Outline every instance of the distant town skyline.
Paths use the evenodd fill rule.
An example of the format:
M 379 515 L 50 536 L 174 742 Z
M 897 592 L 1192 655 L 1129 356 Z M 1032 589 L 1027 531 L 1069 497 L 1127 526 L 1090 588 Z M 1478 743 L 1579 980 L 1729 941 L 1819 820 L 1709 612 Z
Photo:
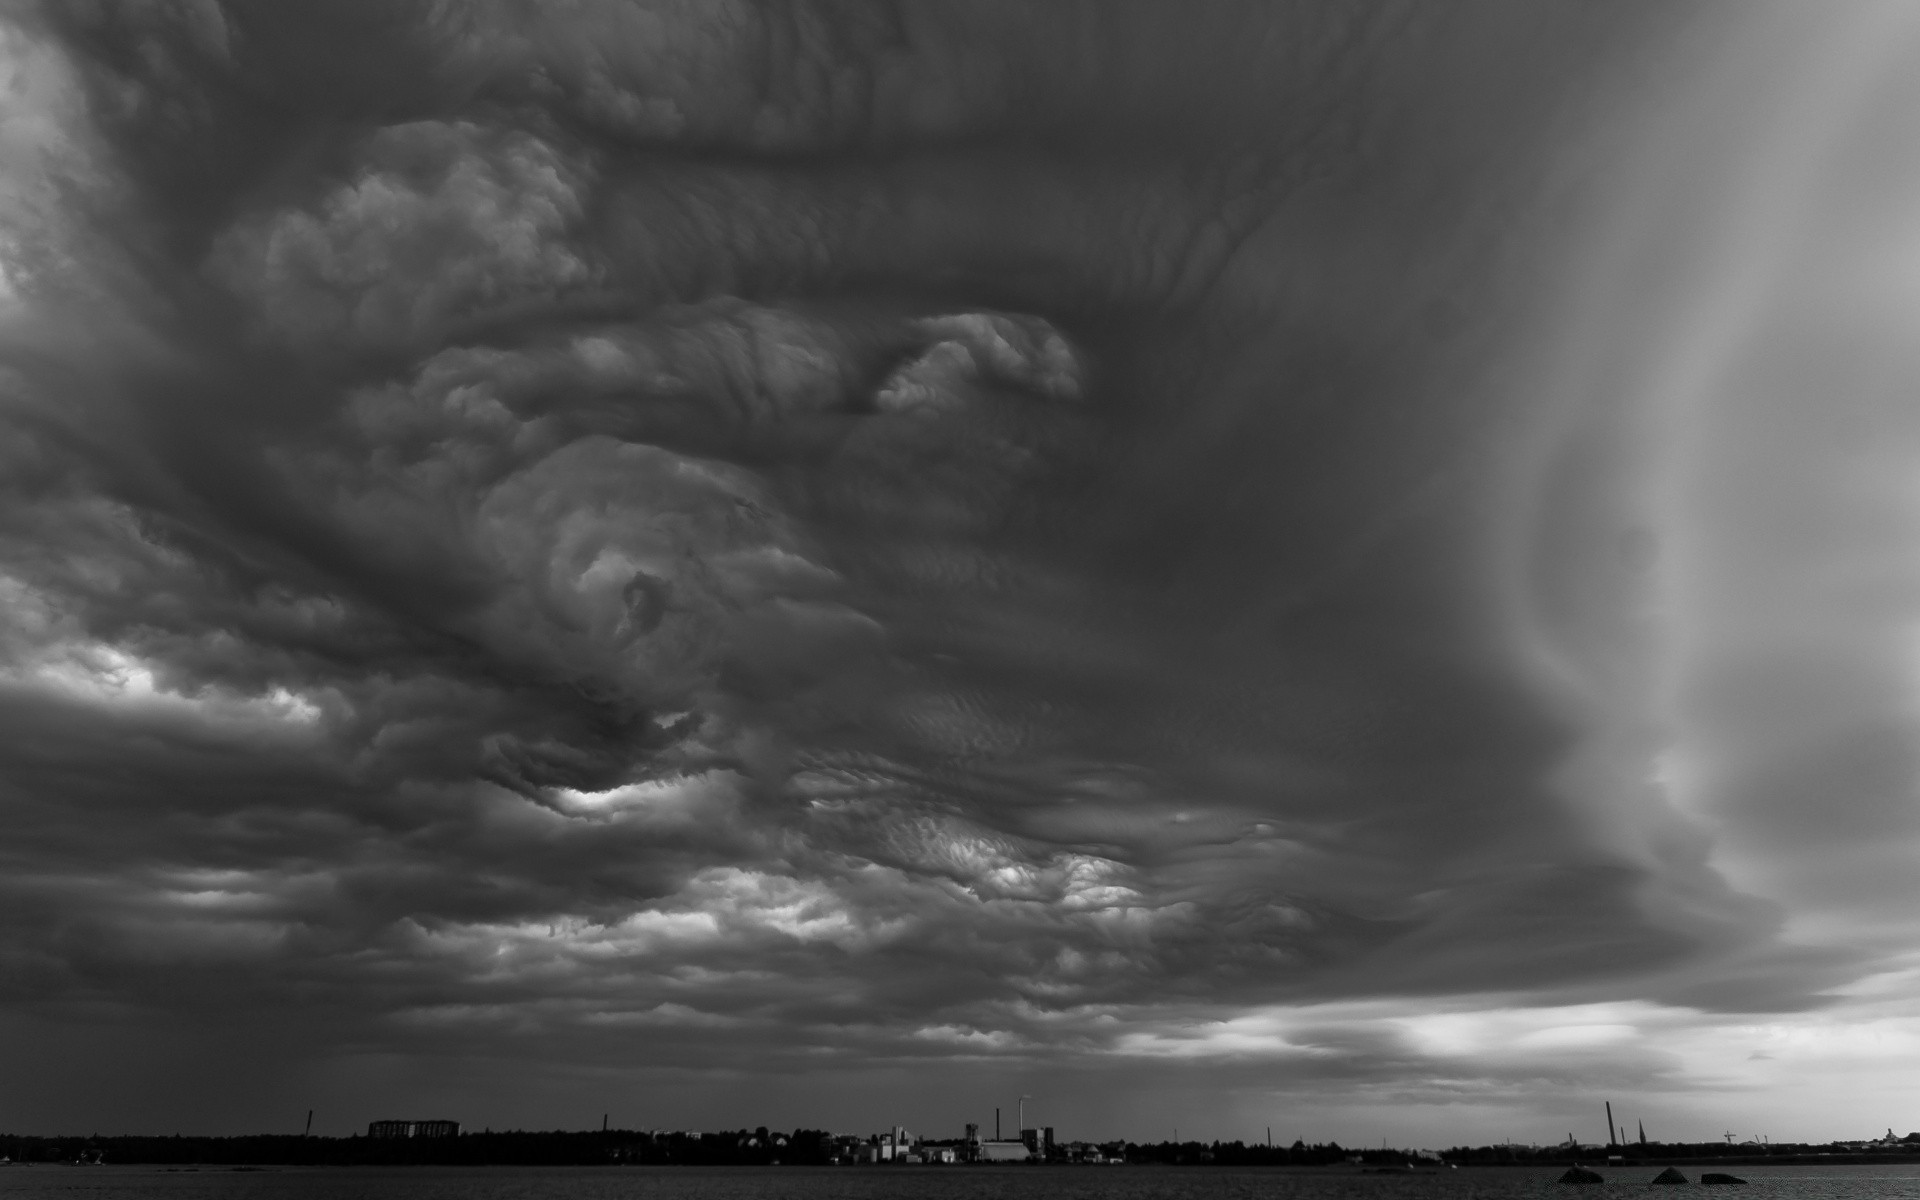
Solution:
M 1898 0 L 1300 0 L 966 0 L 12 0 L 0 6 L 0 1086 L 0 1130 L 242 1133 L 439 1115 L 477 1129 L 567 1126 L 959 1129 L 1015 1107 L 1062 1136 L 1432 1145 L 1587 1136 L 1606 1118 L 1666 1139 L 1833 1138 L 1920 1126 L 1920 169 L 1920 6 Z
M 761 1126 L 699 1131 L 603 1127 L 591 1130 L 463 1130 L 455 1120 L 384 1120 L 371 1121 L 364 1133 L 341 1137 L 261 1134 L 233 1137 L 74 1135 L 48 1137 L 0 1133 L 0 1163 L 280 1165 L 354 1165 L 849 1166 L 1138 1165 L 1405 1169 L 1596 1164 L 1629 1170 L 1662 1163 L 1670 1168 L 1661 1182 L 1687 1182 L 1670 1169 L 1688 1164 L 1799 1166 L 1920 1162 L 1920 1132 L 1826 1143 L 1736 1142 L 1674 1143 L 1642 1138 L 1629 1143 L 1582 1143 L 1576 1138 L 1545 1146 L 1510 1143 L 1424 1147 L 1322 1143 L 1229 1140 L 1134 1141 L 1099 1137 L 1067 1138 L 1050 1126 L 990 1131 L 970 1122 L 958 1137 L 896 1125 L 868 1134 Z

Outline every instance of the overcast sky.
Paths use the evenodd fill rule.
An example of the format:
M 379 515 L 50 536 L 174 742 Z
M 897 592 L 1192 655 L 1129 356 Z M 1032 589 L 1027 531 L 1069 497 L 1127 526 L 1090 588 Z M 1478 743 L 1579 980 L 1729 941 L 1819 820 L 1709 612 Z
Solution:
M 0 58 L 0 1125 L 17 1132 L 234 1132 L 362 1129 L 370 1118 L 449 1117 L 476 1127 L 908 1127 L 944 1137 L 1017 1102 L 1064 1137 L 1262 1137 L 1419 1145 L 1605 1137 L 1602 1100 L 1658 1138 L 1833 1138 L 1920 1128 L 1920 165 L 1920 9 L 1905 3 L 893 3 L 718 0 L 8 0 Z

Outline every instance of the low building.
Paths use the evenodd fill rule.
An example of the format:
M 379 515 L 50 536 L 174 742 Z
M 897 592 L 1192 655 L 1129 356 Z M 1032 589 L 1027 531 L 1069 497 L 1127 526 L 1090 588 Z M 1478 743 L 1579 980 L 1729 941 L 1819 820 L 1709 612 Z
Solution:
M 1025 1162 L 1035 1155 L 1024 1140 L 997 1140 L 989 1139 L 980 1141 L 977 1148 L 977 1160 L 983 1162 Z
M 371 1121 L 367 1135 L 372 1138 L 432 1138 L 457 1137 L 460 1132 L 460 1122 L 443 1120 L 407 1121 L 397 1120 Z

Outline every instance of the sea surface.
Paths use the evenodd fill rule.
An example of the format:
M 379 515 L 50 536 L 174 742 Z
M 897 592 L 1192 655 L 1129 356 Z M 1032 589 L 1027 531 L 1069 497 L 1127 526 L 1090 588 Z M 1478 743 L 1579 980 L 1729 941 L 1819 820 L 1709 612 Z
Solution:
M 1473 1168 L 1407 1175 L 1287 1168 L 1134 1167 L 606 1167 L 311 1167 L 262 1169 L 17 1165 L 0 1168 L 0 1200 L 419 1200 L 1498 1200 L 1557 1197 L 1567 1200 L 1611 1200 L 1630 1195 L 1643 1200 L 1705 1200 L 1697 1186 L 1652 1189 L 1647 1185 L 1659 1168 L 1602 1168 L 1605 1184 L 1576 1188 L 1555 1183 L 1563 1168 Z M 1749 1181 L 1746 1187 L 1711 1190 L 1710 1200 L 1772 1200 L 1778 1196 L 1824 1200 L 1920 1200 L 1920 1165 L 1720 1167 Z M 1682 1167 L 1690 1180 L 1713 1168 Z

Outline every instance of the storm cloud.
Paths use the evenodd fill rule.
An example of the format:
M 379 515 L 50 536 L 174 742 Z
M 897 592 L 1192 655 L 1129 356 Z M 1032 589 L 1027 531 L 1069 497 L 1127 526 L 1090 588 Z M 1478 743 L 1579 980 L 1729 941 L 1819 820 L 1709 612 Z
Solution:
M 11 1126 L 94 1120 L 60 1074 L 203 1063 L 185 1098 L 136 1087 L 107 1111 L 136 1128 L 181 1118 L 223 1128 L 323 1095 L 344 1127 L 377 1095 L 536 1124 L 582 1090 L 618 1098 L 668 1079 L 713 1123 L 961 1122 L 998 1087 L 1050 1095 L 1056 1124 L 1144 1134 L 1156 1097 L 1208 1092 L 1220 1135 L 1309 1093 L 1356 1122 L 1398 1104 L 1494 1120 L 1589 1079 L 1647 1097 L 1742 1089 L 1713 1046 L 1910 1022 L 1885 983 L 1911 967 L 1916 579 L 1908 338 L 1911 179 L 1884 158 L 1915 98 L 1892 81 L 1919 46 L 1911 20 L 1867 3 L 1826 24 L 1755 6 L 560 3 L 401 0 L 63 0 L 8 9 L 4 316 L 0 330 L 0 983 L 24 1087 L 0 1111 Z M 677 1120 L 627 1099 L 634 1125 Z

